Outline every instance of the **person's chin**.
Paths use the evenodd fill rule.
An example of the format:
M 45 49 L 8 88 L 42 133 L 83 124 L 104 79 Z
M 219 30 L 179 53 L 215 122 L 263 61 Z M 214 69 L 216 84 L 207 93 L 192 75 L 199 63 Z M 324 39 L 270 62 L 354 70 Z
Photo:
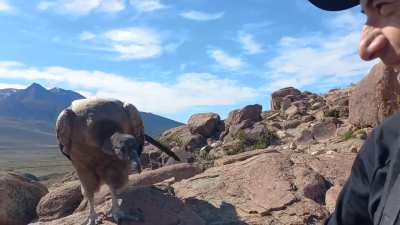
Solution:
M 387 66 L 391 67 L 399 71 L 400 67 L 400 54 L 397 54 L 393 51 L 387 51 L 386 54 L 383 54 L 379 56 L 379 57 L 383 63 Z

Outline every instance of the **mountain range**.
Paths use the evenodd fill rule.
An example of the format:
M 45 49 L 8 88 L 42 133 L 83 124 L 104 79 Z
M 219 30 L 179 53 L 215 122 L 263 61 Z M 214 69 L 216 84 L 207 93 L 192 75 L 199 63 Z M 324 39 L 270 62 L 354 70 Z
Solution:
M 85 98 L 85 97 L 74 91 L 57 88 L 47 89 L 36 83 L 34 83 L 25 89 L 0 89 L 0 149 L 13 148 L 38 148 L 41 146 L 52 146 L 56 144 L 54 128 L 55 121 L 59 113 L 65 108 L 70 105 L 72 101 Z M 140 112 L 145 125 L 145 132 L 154 137 L 158 137 L 163 131 L 183 124 L 151 113 L 144 112 Z

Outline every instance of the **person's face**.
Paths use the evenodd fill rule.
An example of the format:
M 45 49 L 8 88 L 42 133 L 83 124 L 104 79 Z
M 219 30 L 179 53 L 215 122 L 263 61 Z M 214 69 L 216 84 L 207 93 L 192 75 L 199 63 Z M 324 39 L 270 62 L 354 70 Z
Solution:
M 361 6 L 367 17 L 367 20 L 361 34 L 361 37 L 359 49 L 359 54 L 362 59 L 367 60 L 371 60 L 379 57 L 386 65 L 394 67 L 398 69 L 400 68 L 400 0 L 361 0 Z

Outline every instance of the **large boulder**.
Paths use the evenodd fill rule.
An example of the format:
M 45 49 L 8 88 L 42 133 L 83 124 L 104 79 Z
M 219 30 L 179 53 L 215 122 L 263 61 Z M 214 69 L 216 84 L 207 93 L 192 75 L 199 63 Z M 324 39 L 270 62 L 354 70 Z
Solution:
M 227 119 L 225 121 L 225 131 L 221 134 L 221 138 L 219 139 L 223 139 L 227 136 L 229 136 L 228 142 L 234 139 L 240 130 L 241 130 L 252 127 L 255 123 L 261 121 L 262 119 L 261 112 L 262 114 L 262 106 L 257 104 L 254 105 L 248 105 L 241 109 L 238 109 L 230 112 Z
M 39 183 L 19 175 L 11 173 L 0 173 L 0 225 L 25 225 L 27 224 L 37 217 L 36 211 L 36 207 L 42 197 L 48 192 L 47 188 L 43 185 Z
M 216 135 L 220 132 L 223 125 L 222 123 L 221 125 L 221 120 L 219 115 L 215 113 L 199 113 L 191 116 L 188 121 L 188 126 L 192 134 L 199 134 L 206 138 L 211 137 Z
M 240 124 L 244 121 L 258 122 L 258 121 L 262 120 L 261 114 L 262 110 L 262 106 L 258 104 L 253 104 L 255 105 L 248 105 L 241 109 L 238 109 L 230 112 L 227 119 L 225 121 L 226 125 L 235 125 Z
M 288 106 L 282 108 L 285 108 L 289 106 L 292 101 L 296 100 L 301 94 L 301 90 L 300 92 L 298 89 L 291 87 L 286 87 L 288 88 L 283 88 L 279 90 L 272 93 L 271 98 L 271 110 L 281 110 L 282 106 L 286 104 Z
M 40 201 L 37 207 L 37 213 L 39 217 L 39 221 L 49 221 L 64 217 L 69 215 L 73 213 L 75 209 L 79 206 L 83 198 L 81 190 L 81 186 L 79 181 L 74 181 L 64 184 L 64 185 L 53 190 L 44 196 Z
M 182 126 L 170 129 L 166 131 L 160 136 L 159 140 L 163 143 L 168 145 L 171 147 L 175 147 L 177 146 L 182 148 L 188 151 L 193 151 L 207 145 L 206 138 L 199 134 L 192 134 L 190 131 L 189 127 L 185 125 L 182 125 Z
M 386 67 L 383 63 L 379 63 L 374 66 L 368 75 L 359 83 L 350 96 L 349 107 L 349 121 L 357 127 L 374 127 L 381 123 L 385 118 L 400 110 L 399 100 L 400 92 L 400 85 L 397 79 L 397 74 L 393 69 Z

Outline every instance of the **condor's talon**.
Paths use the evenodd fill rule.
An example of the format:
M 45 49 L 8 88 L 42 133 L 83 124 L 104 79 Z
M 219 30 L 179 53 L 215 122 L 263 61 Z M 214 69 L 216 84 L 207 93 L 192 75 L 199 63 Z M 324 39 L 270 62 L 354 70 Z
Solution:
M 96 216 L 89 216 L 84 223 L 80 224 L 83 225 L 97 225 L 102 224 L 102 219 L 98 217 L 98 214 L 94 215 Z

